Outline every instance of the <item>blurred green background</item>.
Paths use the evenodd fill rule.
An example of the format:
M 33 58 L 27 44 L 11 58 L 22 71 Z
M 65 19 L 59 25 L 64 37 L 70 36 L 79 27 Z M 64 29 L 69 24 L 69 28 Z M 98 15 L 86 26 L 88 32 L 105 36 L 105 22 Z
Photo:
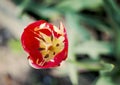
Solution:
M 119 85 L 120 81 L 120 6 L 120 0 L 0 0 L 0 85 Z M 41 69 L 37 70 L 29 66 L 27 59 L 27 54 L 23 50 L 20 41 L 20 37 L 24 29 L 28 24 L 37 20 L 41 20 L 42 19 L 48 21 L 58 26 L 59 22 L 62 21 L 66 27 L 69 41 L 69 48 L 68 57 L 66 61 L 62 62 L 61 66 L 56 68 L 50 69 Z

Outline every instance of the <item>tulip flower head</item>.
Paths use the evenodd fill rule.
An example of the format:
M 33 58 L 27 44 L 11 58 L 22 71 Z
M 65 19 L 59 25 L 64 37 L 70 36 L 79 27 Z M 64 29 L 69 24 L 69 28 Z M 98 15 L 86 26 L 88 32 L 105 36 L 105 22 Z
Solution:
M 29 54 L 28 59 L 31 66 L 37 69 L 44 68 L 50 68 L 54 67 L 59 66 L 61 62 L 67 58 L 68 48 L 68 40 L 66 31 L 64 26 L 61 21 L 59 27 L 56 27 L 56 26 L 49 23 L 43 20 L 38 20 L 40 21 L 37 21 L 29 25 L 25 28 L 23 33 L 21 37 L 21 42 L 23 47 L 25 51 Z

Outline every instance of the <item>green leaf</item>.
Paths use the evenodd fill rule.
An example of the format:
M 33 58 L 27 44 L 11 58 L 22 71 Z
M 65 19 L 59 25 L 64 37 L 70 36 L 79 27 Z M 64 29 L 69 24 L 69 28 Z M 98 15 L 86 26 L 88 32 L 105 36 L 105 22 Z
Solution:
M 77 42 L 76 37 L 75 39 L 76 35 L 76 31 L 74 29 L 71 28 L 67 29 L 67 30 L 69 42 L 69 48 L 68 52 L 69 50 L 68 55 L 68 60 L 72 60 L 75 61 L 75 54 L 73 50 L 76 49 L 74 47 Z M 68 67 L 69 71 L 68 69 L 68 76 L 69 76 L 71 81 L 73 85 L 78 85 L 78 77 L 77 73 L 78 73 L 76 65 L 75 65 L 71 63 L 69 63 L 67 67 Z M 71 33 L 72 31 L 72 35 Z
M 104 77 L 104 74 L 112 71 L 114 67 L 114 65 L 109 63 L 106 63 L 102 61 L 101 64 L 103 65 L 104 69 L 101 70 L 101 75 L 102 73 Z
M 95 85 L 116 85 L 112 80 L 111 75 L 110 77 L 109 72 L 111 72 L 113 70 L 114 66 L 115 65 L 107 63 L 103 62 L 100 62 L 103 64 L 104 70 L 103 68 L 100 72 L 100 76 L 98 80 L 97 80 Z
M 100 77 L 96 83 L 95 85 L 116 85 L 115 82 L 114 84 L 111 78 L 112 77 L 109 77 L 103 76 L 105 77 Z
M 72 28 L 67 26 L 66 28 L 67 28 L 68 37 L 69 41 L 69 48 L 68 52 L 69 50 L 68 55 L 68 60 L 72 60 L 75 61 L 75 54 L 73 50 L 76 48 L 74 47 L 78 40 L 77 38 L 76 40 L 76 37 L 78 33 L 75 32 L 77 31 Z M 67 67 L 68 67 L 69 71 L 68 69 L 68 76 L 69 76 L 71 81 L 73 85 L 78 85 L 78 71 L 76 65 L 72 64 L 74 63 L 69 63 Z M 69 23 L 67 20 L 66 22 L 70 24 L 73 22 Z
M 68 74 L 73 85 L 78 85 L 78 71 L 76 65 L 75 65 L 71 63 L 70 63 L 68 67 L 69 71 L 67 72 L 70 74 Z
M 28 11 L 40 17 L 44 18 L 48 18 L 52 19 L 55 18 L 59 18 L 60 16 L 60 12 L 56 9 L 54 7 L 50 7 L 47 5 L 51 4 L 51 0 L 50 2 L 38 3 L 34 2 L 36 1 L 33 1 L 29 0 L 31 1 L 27 0 L 29 1 L 29 3 L 25 3 L 25 8 L 24 6 L 24 2 L 21 6 L 22 7 L 24 7 L 24 8 L 24 12 Z M 49 3 L 45 5 L 44 3 Z M 34 17 L 34 16 L 33 15 L 33 17 Z
M 91 59 L 87 60 L 81 60 L 80 62 L 71 60 L 68 60 L 68 63 L 75 64 L 76 65 L 78 69 L 83 70 L 94 71 L 98 71 L 104 69 L 103 64 L 102 66 L 101 62 L 93 60 L 89 60 Z
M 102 0 L 90 0 L 92 1 L 86 0 L 73 0 L 75 1 L 71 0 L 63 0 L 65 1 L 61 1 L 61 3 L 59 3 L 56 7 L 63 10 L 64 11 L 75 11 L 73 12 L 78 11 L 85 9 L 85 8 L 90 9 L 95 9 L 102 4 Z
M 80 43 L 80 44 L 76 46 L 75 52 L 78 54 L 86 54 L 90 55 L 91 58 L 96 59 L 98 59 L 95 57 L 97 57 L 101 54 L 107 54 L 112 53 L 112 45 L 108 42 L 104 42 L 100 41 L 102 42 L 98 41 L 87 41 L 83 43 Z
M 91 38 L 91 35 L 87 29 L 81 25 L 80 24 L 79 18 L 76 14 L 72 13 L 66 13 L 66 21 L 68 25 L 70 28 L 71 29 L 75 30 L 79 35 L 76 37 L 78 37 L 77 40 L 78 38 L 82 41 L 83 40 L 87 40 Z M 72 30 L 71 33 L 70 35 L 72 35 Z M 74 35 L 73 34 L 73 36 L 74 36 Z
M 63 1 L 56 6 L 58 8 L 64 11 L 80 11 L 78 10 L 83 9 L 83 3 L 82 5 L 81 0 L 73 0 L 75 1 L 71 0 L 65 0 Z
M 91 16 L 93 15 L 87 15 L 89 14 L 85 15 L 86 14 L 82 15 L 84 14 L 80 14 L 79 19 L 80 17 L 80 22 L 85 23 L 91 26 L 93 26 L 93 29 L 96 29 L 102 32 L 106 33 L 110 35 L 113 35 L 113 31 L 111 27 L 108 25 L 110 24 L 97 17 Z
M 30 0 L 23 0 L 21 4 L 19 6 L 20 9 L 17 11 L 21 14 L 26 8 L 27 10 L 28 5 L 33 1 Z
M 26 10 L 29 10 L 35 14 L 41 17 L 41 16 L 47 18 L 54 19 L 55 18 L 59 18 L 60 16 L 60 12 L 57 10 L 53 8 L 48 8 L 43 6 L 39 6 L 34 5 L 30 7 L 28 7 L 30 8 Z
M 117 25 L 115 27 L 117 27 L 119 29 L 120 26 L 120 19 L 119 19 L 119 16 L 120 16 L 120 11 L 119 12 L 120 9 L 116 3 L 115 0 L 103 0 L 104 3 L 104 7 L 106 11 L 109 16 L 109 18 L 111 19 L 112 22 L 112 24 Z M 117 26 L 118 26 L 118 27 Z

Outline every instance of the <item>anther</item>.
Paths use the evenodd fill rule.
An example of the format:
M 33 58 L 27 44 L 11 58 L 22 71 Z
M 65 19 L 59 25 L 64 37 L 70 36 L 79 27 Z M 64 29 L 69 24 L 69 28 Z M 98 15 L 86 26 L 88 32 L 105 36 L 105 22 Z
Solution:
M 38 48 L 38 50 L 43 51 L 41 50 L 45 50 L 45 48 Z
M 58 47 L 59 45 L 57 42 L 56 46 Z
M 53 55 L 55 55 L 55 52 L 53 52 Z
M 49 56 L 49 54 L 47 54 L 43 57 L 46 58 L 50 57 Z

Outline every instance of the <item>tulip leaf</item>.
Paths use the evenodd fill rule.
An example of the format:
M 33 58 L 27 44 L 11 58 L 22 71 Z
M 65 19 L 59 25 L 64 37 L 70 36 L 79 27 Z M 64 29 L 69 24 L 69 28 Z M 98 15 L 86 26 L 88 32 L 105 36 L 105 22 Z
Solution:
M 77 69 L 83 70 L 96 71 L 98 71 L 105 68 L 103 66 L 99 61 L 92 60 L 90 59 L 88 60 L 81 60 L 80 62 L 72 61 L 74 60 L 70 60 L 67 62 L 74 64 L 79 68 Z
M 67 23 L 70 28 L 70 29 L 74 29 L 79 35 L 77 39 L 79 38 L 82 42 L 82 40 L 87 40 L 91 38 L 91 35 L 87 29 L 81 25 L 80 25 L 78 16 L 76 14 L 72 13 L 66 13 L 66 19 Z M 69 35 L 75 36 L 73 35 L 72 35 L 72 31 L 71 34 Z
M 90 0 L 92 1 L 86 0 L 73 0 L 75 1 L 71 0 L 64 0 L 60 2 L 57 6 L 57 8 L 62 9 L 64 11 L 79 11 L 84 9 L 85 8 L 90 9 L 94 9 L 98 7 L 102 4 L 102 0 Z M 93 6 L 93 4 L 94 4 L 94 5 Z M 73 5 L 74 5 L 74 6 L 73 7 Z
M 41 5 L 37 3 L 33 2 L 33 4 L 31 1 L 31 3 L 27 5 L 27 7 L 23 10 L 28 11 L 40 17 L 49 18 L 53 18 L 60 17 L 60 12 L 56 9 L 52 7 L 47 7 L 45 4 L 45 7 L 42 3 Z M 32 5 L 32 6 L 31 7 L 31 5 Z
M 41 16 L 53 19 L 54 18 L 59 18 L 60 16 L 60 12 L 53 8 L 39 8 L 38 12 Z
M 84 15 L 86 14 L 82 15 L 84 14 L 80 14 L 79 19 L 80 17 L 80 22 L 83 22 L 91 26 L 93 26 L 93 28 L 105 33 L 110 34 L 108 35 L 113 35 L 113 31 L 107 22 L 103 21 L 102 19 L 98 18 L 95 17 L 90 15 Z
M 111 78 L 112 77 L 108 77 L 104 76 L 105 77 L 100 77 L 96 83 L 95 85 L 117 85 L 115 84 L 114 84 Z
M 67 30 L 69 42 L 69 48 L 68 52 L 69 50 L 68 55 L 68 60 L 70 60 L 71 62 L 71 60 L 75 61 L 75 53 L 73 51 L 75 48 L 74 47 L 77 42 L 78 39 L 76 39 L 76 36 L 78 36 L 77 33 L 78 35 L 77 31 L 70 27 L 71 28 L 67 27 Z M 72 63 L 69 63 L 67 67 L 69 68 L 68 73 L 68 74 L 73 85 L 78 85 L 78 73 L 76 65 Z M 70 24 L 73 22 L 72 20 L 71 23 L 68 22 L 68 21 L 66 22 Z M 75 25 L 75 27 L 76 27 L 76 26 Z
M 80 44 L 75 47 L 76 48 L 75 51 L 77 54 L 86 54 L 90 55 L 91 58 L 97 57 L 101 54 L 108 54 L 112 52 L 112 46 L 109 42 L 105 42 L 101 41 L 102 42 L 94 41 L 87 41 L 85 42 Z
M 109 72 L 111 72 L 113 70 L 114 66 L 113 64 L 102 62 L 104 69 L 100 70 L 100 76 L 96 82 L 96 84 L 94 85 L 116 85 L 112 80 L 112 79 L 109 74 Z
M 120 27 L 120 22 L 119 18 L 120 14 L 119 8 L 115 1 L 113 0 L 103 0 L 104 4 L 104 7 L 108 15 L 108 17 L 109 15 L 115 25 L 117 26 L 118 24 Z M 118 28 L 119 30 L 119 27 Z

